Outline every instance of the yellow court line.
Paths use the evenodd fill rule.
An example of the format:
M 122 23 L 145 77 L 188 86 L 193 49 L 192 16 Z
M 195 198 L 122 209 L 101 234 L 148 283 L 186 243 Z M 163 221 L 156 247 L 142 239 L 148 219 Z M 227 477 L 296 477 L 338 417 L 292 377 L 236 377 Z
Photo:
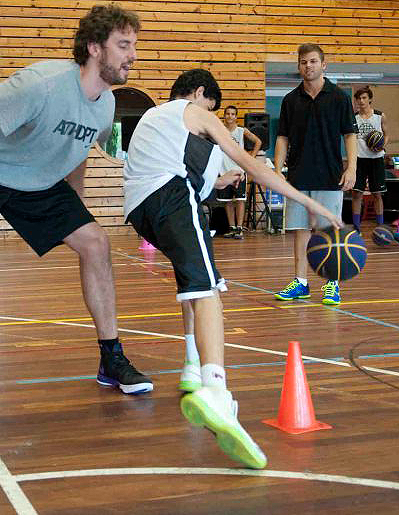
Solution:
M 300 302 L 300 303 L 280 305 L 276 306 L 262 306 L 243 308 L 231 308 L 222 310 L 225 313 L 235 313 L 240 312 L 274 310 L 279 308 L 282 309 L 297 308 L 320 307 L 325 307 L 320 303 L 310 303 Z M 0 322 L 0 326 L 6 326 L 54 323 L 67 322 L 75 322 L 92 321 L 92 317 L 81 317 L 79 318 L 58 319 L 40 320 L 17 320 L 6 322 Z M 165 313 L 142 314 L 130 315 L 119 315 L 117 320 L 135 319 L 152 318 L 174 316 L 181 316 L 181 312 L 169 312 Z M 398 303 L 399 299 L 380 299 L 376 300 L 352 301 L 342 302 L 336 306 L 331 307 L 341 307 L 345 305 L 362 304 L 394 303 Z M 5 317 L 0 317 L 0 319 Z
M 37 324 L 68 322 L 75 322 L 92 321 L 92 317 L 82 317 L 80 318 L 57 319 L 41 320 L 22 320 L 24 321 L 19 320 L 7 322 L 0 323 L 0 326 L 22 325 Z M 136 315 L 123 315 L 117 316 L 118 320 L 127 319 L 155 318 L 159 317 L 176 316 L 181 316 L 181 312 L 173 312 L 169 313 L 140 314 Z M 222 310 L 225 312 L 239 312 L 265 310 L 272 310 L 277 308 L 270 306 L 266 306 L 264 307 L 240 308 L 232 309 L 228 309 Z M 2 318 L 0 315 L 0 319 Z
M 259 307 L 241 308 L 237 308 L 223 309 L 223 312 L 237 312 L 254 311 L 258 311 L 271 310 L 276 309 L 276 306 L 262 306 L 264 307 Z
M 81 317 L 79 318 L 57 319 L 44 320 L 20 321 L 6 322 L 0 323 L 0 326 L 15 325 L 37 324 L 46 323 L 71 322 L 93 321 L 91 317 Z M 181 312 L 177 312 L 175 313 L 159 313 L 151 314 L 129 315 L 121 315 L 116 318 L 120 319 L 149 318 L 153 317 L 157 317 L 172 316 L 181 315 Z

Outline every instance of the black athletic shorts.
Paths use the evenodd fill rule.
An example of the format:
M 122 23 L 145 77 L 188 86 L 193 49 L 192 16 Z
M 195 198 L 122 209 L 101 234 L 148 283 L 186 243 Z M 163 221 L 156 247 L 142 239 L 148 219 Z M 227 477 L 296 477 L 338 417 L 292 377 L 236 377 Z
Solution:
M 7 221 L 40 257 L 56 246 L 62 244 L 63 239 L 80 227 L 95 220 L 86 208 L 77 193 L 65 180 L 61 180 L 50 188 L 45 190 L 28 192 L 16 190 L 0 185 L 0 213 Z
M 385 172 L 384 157 L 377 158 L 358 158 L 357 160 L 356 181 L 353 190 L 364 192 L 366 188 L 367 180 L 368 179 L 369 192 L 374 193 L 382 193 L 387 191 L 385 181 Z
M 148 197 L 130 213 L 127 219 L 139 234 L 169 258 L 173 266 L 177 284 L 177 301 L 198 298 L 213 295 L 213 289 L 218 288 L 222 291 L 226 289 L 224 282 L 217 270 L 214 263 L 212 243 L 208 225 L 198 195 L 194 190 L 189 180 L 176 176 L 166 184 Z
M 234 200 L 246 200 L 247 180 L 247 176 L 248 175 L 244 174 L 244 178 L 239 184 L 237 188 L 232 185 L 230 185 L 220 190 L 216 190 L 217 201 L 226 202 Z

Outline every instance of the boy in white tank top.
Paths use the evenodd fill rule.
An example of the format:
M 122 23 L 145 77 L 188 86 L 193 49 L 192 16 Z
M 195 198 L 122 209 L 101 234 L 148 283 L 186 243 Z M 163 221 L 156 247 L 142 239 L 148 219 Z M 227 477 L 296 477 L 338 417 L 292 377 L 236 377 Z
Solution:
M 226 238 L 243 239 L 243 225 L 245 210 L 247 181 L 246 177 L 237 188 L 230 186 L 218 191 L 217 198 L 220 202 L 225 202 L 225 208 L 229 225 L 229 231 L 223 236 Z M 231 105 L 224 108 L 224 124 L 229 131 L 233 140 L 237 142 L 244 149 L 244 139 L 246 138 L 254 144 L 253 148 L 249 153 L 252 157 L 256 156 L 261 147 L 262 142 L 258 137 L 246 128 L 237 125 L 237 119 L 238 111 L 236 106 Z M 223 154 L 223 169 L 222 173 L 234 169 L 241 168 L 225 154 Z
M 182 302 L 186 338 L 187 358 L 180 387 L 189 393 L 182 397 L 181 406 L 184 416 L 195 425 L 205 426 L 215 434 L 222 450 L 234 459 L 252 468 L 264 468 L 267 458 L 237 420 L 237 403 L 227 389 L 224 365 L 224 335 L 222 306 L 218 292 L 220 277 L 215 267 L 209 228 L 202 211 L 201 200 L 210 186 L 223 188 L 240 180 L 241 172 L 231 171 L 218 178 L 214 163 L 221 149 L 257 182 L 301 203 L 313 213 L 325 216 L 336 228 L 343 224 L 323 206 L 294 188 L 263 163 L 251 156 L 234 141 L 220 120 L 210 111 L 217 110 L 220 104 L 221 93 L 216 81 L 208 71 L 199 69 L 185 72 L 176 81 L 171 91 L 170 102 L 149 110 L 143 115 L 132 136 L 128 152 L 128 161 L 125 167 L 125 193 L 127 201 L 126 218 L 145 239 L 158 248 L 170 259 L 174 267 L 178 289 L 178 300 Z M 143 195 L 136 196 L 135 190 L 148 175 L 149 170 L 157 183 L 156 189 L 148 182 Z M 165 167 L 160 163 L 158 150 L 169 149 L 164 155 Z M 197 360 L 196 345 L 200 353 Z
M 367 145 L 366 140 L 369 133 L 376 130 L 383 133 L 384 137 L 384 146 L 388 143 L 387 123 L 385 114 L 372 108 L 372 103 L 373 93 L 368 85 L 357 90 L 354 96 L 359 110 L 356 114 L 356 119 L 359 130 L 357 137 L 358 155 L 357 160 L 356 181 L 352 193 L 352 217 L 354 226 L 360 231 L 362 198 L 368 182 L 368 188 L 373 197 L 377 225 L 381 225 L 384 221 L 383 214 L 383 204 L 382 195 L 386 190 L 385 179 L 384 150 L 376 152 L 372 151 Z

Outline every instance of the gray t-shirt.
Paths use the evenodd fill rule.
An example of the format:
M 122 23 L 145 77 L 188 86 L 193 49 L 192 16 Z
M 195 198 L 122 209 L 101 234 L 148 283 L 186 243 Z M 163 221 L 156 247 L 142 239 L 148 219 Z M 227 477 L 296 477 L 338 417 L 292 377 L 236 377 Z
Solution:
M 64 178 L 87 158 L 89 150 L 97 140 L 104 141 L 109 135 L 114 117 L 115 101 L 112 92 L 108 90 L 104 91 L 96 101 L 90 101 L 83 92 L 80 82 L 80 67 L 72 61 L 53 60 L 36 63 L 17 72 L 4 81 L 0 83 L 0 185 L 23 191 L 37 191 L 49 188 Z

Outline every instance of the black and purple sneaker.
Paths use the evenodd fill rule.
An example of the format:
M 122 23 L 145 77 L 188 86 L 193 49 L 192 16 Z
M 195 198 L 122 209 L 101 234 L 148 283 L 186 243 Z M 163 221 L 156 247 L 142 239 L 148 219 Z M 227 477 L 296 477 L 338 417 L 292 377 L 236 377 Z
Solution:
M 129 361 L 122 352 L 111 352 L 105 347 L 101 347 L 101 359 L 99 369 L 97 376 L 97 382 L 102 385 L 109 386 L 117 386 L 126 394 L 139 394 L 149 392 L 153 390 L 153 384 L 151 379 L 139 372 Z

